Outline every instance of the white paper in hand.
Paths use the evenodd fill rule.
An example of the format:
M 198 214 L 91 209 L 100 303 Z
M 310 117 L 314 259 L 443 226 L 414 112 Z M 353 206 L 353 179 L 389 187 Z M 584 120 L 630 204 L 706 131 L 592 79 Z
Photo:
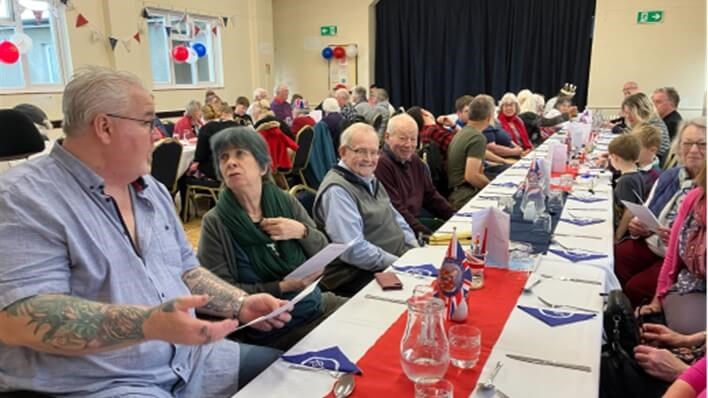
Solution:
M 274 318 L 283 313 L 287 311 L 291 311 L 297 303 L 310 294 L 315 289 L 319 282 L 320 282 L 321 278 L 318 278 L 304 289 L 297 295 L 286 304 L 276 309 L 270 313 L 256 318 L 249 322 L 245 324 L 239 326 L 236 331 L 247 327 L 259 322 L 269 319 Z
M 349 244 L 330 243 L 325 247 L 285 277 L 284 280 L 297 279 L 302 279 L 312 274 L 323 270 L 330 263 L 338 257 L 349 248 Z
M 623 200 L 621 201 L 623 205 L 647 227 L 651 231 L 656 232 L 657 228 L 661 226 L 661 225 L 652 212 L 645 206 L 641 204 L 637 204 Z

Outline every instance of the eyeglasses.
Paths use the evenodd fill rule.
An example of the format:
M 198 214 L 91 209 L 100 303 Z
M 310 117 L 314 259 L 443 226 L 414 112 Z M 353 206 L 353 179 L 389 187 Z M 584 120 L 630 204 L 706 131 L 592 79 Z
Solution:
M 350 146 L 346 146 L 348 148 L 354 152 L 357 156 L 366 157 L 370 157 L 375 158 L 380 156 L 381 152 L 380 150 L 369 150 L 362 148 L 354 148 Z
M 682 142 L 681 145 L 684 150 L 690 150 L 695 144 L 701 152 L 706 150 L 706 142 L 704 141 L 694 142 L 688 141 L 686 142 Z
M 106 114 L 106 116 L 107 116 L 120 119 L 129 120 L 141 123 L 145 128 L 149 127 L 150 129 L 151 130 L 157 126 L 158 122 L 158 118 L 154 118 L 150 120 L 136 118 L 130 117 L 114 114 Z

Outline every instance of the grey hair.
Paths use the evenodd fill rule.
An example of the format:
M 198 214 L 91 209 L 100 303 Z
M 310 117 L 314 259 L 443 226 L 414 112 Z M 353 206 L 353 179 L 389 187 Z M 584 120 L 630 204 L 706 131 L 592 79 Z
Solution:
M 322 104 L 322 110 L 326 113 L 336 113 L 341 111 L 341 109 L 336 99 L 330 97 L 325 99 L 324 100 Z
M 123 113 L 127 111 L 131 102 L 129 91 L 134 87 L 149 92 L 140 79 L 130 72 L 120 71 L 98 66 L 87 66 L 77 70 L 71 80 L 66 86 L 63 93 L 62 106 L 63 117 L 62 129 L 67 136 L 72 136 L 88 126 L 99 113 Z
M 362 86 L 356 86 L 353 91 L 354 101 L 357 102 L 362 101 L 366 101 L 368 92 L 366 88 Z
M 350 97 L 350 96 L 349 92 L 345 89 L 344 88 L 340 88 L 335 91 L 335 98 L 342 98 L 346 100 L 347 101 L 349 101 Z
M 195 112 L 199 110 L 201 110 L 202 107 L 200 102 L 196 100 L 191 100 L 186 106 L 185 108 L 186 114 L 191 115 Z
M 668 87 L 662 87 L 655 90 L 654 93 L 664 93 L 667 97 L 667 98 L 672 104 L 674 108 L 678 107 L 680 101 L 680 97 L 678 93 L 675 89 L 675 88 L 667 86 Z
M 374 128 L 370 125 L 365 123 L 358 122 L 353 124 L 344 130 L 340 138 L 340 147 L 349 147 L 353 139 L 355 134 L 362 132 L 370 133 L 374 135 L 378 138 L 378 134 Z
M 518 115 L 520 112 L 520 105 L 518 100 L 515 94 L 510 92 L 506 92 L 502 97 L 499 102 L 499 107 L 501 108 L 505 104 L 513 104 L 515 108 L 515 113 Z
M 261 96 L 266 95 L 267 97 L 267 91 L 263 88 L 256 88 L 253 93 L 253 96 L 254 100 L 261 99 L 262 99 Z
M 406 113 L 402 113 L 393 116 L 389 119 L 386 130 L 386 133 L 393 134 L 401 130 L 403 126 L 407 123 L 411 124 L 417 133 L 417 123 L 413 117 Z
M 214 163 L 214 167 L 218 179 L 223 181 L 223 177 L 220 170 L 220 156 L 226 151 L 233 148 L 243 149 L 249 151 L 254 157 L 260 169 L 266 172 L 263 177 L 263 181 L 270 180 L 270 172 L 271 158 L 268 146 L 262 136 L 258 133 L 250 126 L 237 126 L 224 129 L 215 135 L 210 139 L 210 144 L 213 155 Z
M 389 100 L 389 96 L 386 90 L 381 88 L 377 88 L 376 91 L 376 98 L 378 102 L 384 101 L 388 101 Z
M 277 95 L 281 88 L 285 88 L 289 90 L 289 88 L 287 84 L 283 83 L 280 83 L 276 85 L 274 89 L 274 95 Z
M 672 143 L 670 152 L 676 154 L 680 154 L 680 146 L 682 139 L 683 134 L 688 127 L 692 126 L 703 130 L 705 136 L 706 132 L 706 116 L 701 116 L 688 120 L 682 121 L 679 127 L 678 132 Z M 683 164 L 682 159 L 678 155 L 679 164 Z

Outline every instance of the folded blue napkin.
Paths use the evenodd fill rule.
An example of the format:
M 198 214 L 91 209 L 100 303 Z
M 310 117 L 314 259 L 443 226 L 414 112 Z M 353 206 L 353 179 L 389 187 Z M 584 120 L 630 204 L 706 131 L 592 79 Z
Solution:
M 317 351 L 311 351 L 300 354 L 288 355 L 283 355 L 281 358 L 285 361 L 303 366 L 327 369 L 339 372 L 361 374 L 361 370 L 352 362 L 345 355 L 337 346 L 327 348 Z
M 607 200 L 606 198 L 596 197 L 580 197 L 572 195 L 567 197 L 569 198 L 568 199 L 577 201 L 585 203 L 593 203 Z
M 595 314 L 583 313 L 565 312 L 548 309 L 544 309 L 517 305 L 517 307 L 523 311 L 547 324 L 549 326 L 553 327 L 583 321 L 595 317 Z
M 489 185 L 497 187 L 515 188 L 519 185 L 513 182 L 497 182 L 495 183 L 493 182 Z
M 426 276 L 434 277 L 438 277 L 438 272 L 437 268 L 432 265 L 434 264 L 422 264 L 418 265 L 398 266 L 393 265 L 393 269 L 400 272 L 410 273 L 410 274 Z
M 574 251 L 570 251 L 558 249 L 548 249 L 548 251 L 552 253 L 565 258 L 573 262 L 588 261 L 601 258 L 606 258 L 607 255 L 599 253 L 586 253 Z
M 598 218 L 561 218 L 560 221 L 561 221 L 579 226 L 586 226 L 595 224 L 602 223 L 606 220 Z

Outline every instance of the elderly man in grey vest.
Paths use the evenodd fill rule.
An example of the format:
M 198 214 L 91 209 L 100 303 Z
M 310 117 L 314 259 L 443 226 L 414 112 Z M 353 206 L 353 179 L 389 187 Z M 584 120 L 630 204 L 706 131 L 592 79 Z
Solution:
M 320 228 L 324 229 L 333 242 L 342 243 L 352 242 L 352 246 L 339 258 L 346 263 L 329 267 L 322 282 L 324 287 L 341 295 L 350 296 L 371 281 L 375 272 L 381 271 L 388 267 L 410 248 L 418 246 L 414 233 L 405 220 L 393 206 L 385 188 L 374 176 L 380 153 L 378 146 L 378 135 L 372 127 L 363 123 L 355 123 L 343 132 L 339 149 L 341 160 L 325 177 L 320 185 L 314 205 L 314 218 Z

